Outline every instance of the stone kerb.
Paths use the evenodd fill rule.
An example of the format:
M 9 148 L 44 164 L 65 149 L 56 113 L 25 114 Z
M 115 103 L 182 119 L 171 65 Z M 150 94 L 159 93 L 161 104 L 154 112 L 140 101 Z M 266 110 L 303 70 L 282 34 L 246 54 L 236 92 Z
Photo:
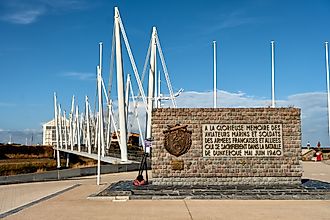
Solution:
M 153 135 L 152 166 L 153 184 L 158 185 L 282 185 L 296 185 L 301 183 L 302 167 L 299 161 L 301 150 L 301 134 L 300 109 L 294 108 L 200 108 L 193 109 L 183 108 L 171 109 L 167 108 L 161 108 L 153 111 L 152 128 Z M 184 126 L 191 134 L 191 147 L 182 155 L 176 156 L 165 149 L 165 132 L 175 125 Z M 177 132 L 171 140 L 166 141 L 177 147 L 186 142 L 181 140 L 175 142 L 178 136 Z

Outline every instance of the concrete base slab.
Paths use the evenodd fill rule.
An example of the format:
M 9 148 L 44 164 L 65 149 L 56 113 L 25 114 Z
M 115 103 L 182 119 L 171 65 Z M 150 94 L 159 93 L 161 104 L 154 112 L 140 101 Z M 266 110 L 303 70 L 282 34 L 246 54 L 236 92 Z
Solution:
M 131 181 L 121 181 L 114 183 L 98 194 L 93 196 L 97 198 L 98 196 L 103 197 L 109 196 L 115 200 L 123 198 L 133 200 L 142 200 L 149 199 L 154 200 L 169 199 L 190 200 L 194 199 L 203 200 L 211 200 L 215 199 L 228 200 L 330 200 L 330 183 L 314 180 L 304 179 L 301 185 L 297 186 L 292 186 L 290 185 L 286 186 L 280 185 L 263 187 L 245 186 L 205 186 L 162 186 L 150 184 L 141 186 L 134 186 Z

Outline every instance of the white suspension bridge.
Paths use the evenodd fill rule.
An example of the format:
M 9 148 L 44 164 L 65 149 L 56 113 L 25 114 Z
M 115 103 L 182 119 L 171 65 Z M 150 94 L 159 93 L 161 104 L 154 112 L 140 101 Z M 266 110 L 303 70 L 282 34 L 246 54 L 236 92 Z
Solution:
M 180 89 L 176 94 L 174 94 L 161 46 L 156 27 L 153 27 L 151 37 L 141 78 L 140 77 L 123 23 L 117 6 L 114 11 L 115 14 L 114 19 L 110 65 L 109 85 L 107 90 L 103 78 L 103 70 L 102 65 L 103 57 L 103 45 L 101 41 L 99 44 L 99 62 L 96 69 L 97 77 L 97 104 L 95 107 L 96 111 L 92 112 L 89 99 L 86 95 L 85 100 L 84 112 L 80 114 L 79 107 L 75 101 L 75 96 L 72 97 L 71 110 L 68 117 L 66 111 L 62 111 L 62 108 L 57 99 L 56 93 L 54 93 L 54 112 L 56 132 L 56 145 L 57 167 L 61 168 L 60 159 L 60 151 L 70 154 L 74 154 L 98 160 L 98 175 L 100 172 L 100 161 L 116 164 L 121 163 L 133 163 L 128 159 L 127 146 L 127 139 L 128 109 L 130 102 L 134 105 L 133 118 L 137 121 L 140 143 L 145 151 L 145 140 L 152 139 L 151 124 L 151 119 L 152 109 L 160 107 L 162 99 L 171 101 L 172 107 L 176 109 L 176 103 L 175 98 L 184 90 Z M 131 77 L 128 73 L 124 77 L 121 40 L 123 39 L 138 88 L 138 95 L 136 96 L 133 89 Z M 111 97 L 111 91 L 114 68 L 114 61 L 116 64 L 116 70 L 118 105 L 118 115 L 114 113 L 113 100 Z M 169 93 L 169 97 L 161 95 L 160 80 L 160 70 L 157 76 L 157 58 L 159 57 Z M 109 156 L 108 151 L 112 141 L 111 135 L 113 132 L 117 135 L 120 151 L 120 158 L 113 157 Z M 146 74 L 148 68 L 149 69 L 148 82 L 148 93 L 146 97 L 142 83 Z M 141 102 L 146 115 L 146 121 L 141 123 L 138 107 Z M 145 123 L 145 132 L 142 132 L 142 123 Z M 115 119 L 118 117 L 118 123 Z M 126 85 L 124 81 L 126 78 Z

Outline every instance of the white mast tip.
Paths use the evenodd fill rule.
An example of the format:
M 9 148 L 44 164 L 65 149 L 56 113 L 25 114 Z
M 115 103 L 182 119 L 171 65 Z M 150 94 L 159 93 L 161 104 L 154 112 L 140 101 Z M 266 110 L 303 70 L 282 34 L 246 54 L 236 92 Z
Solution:
M 113 8 L 115 9 L 115 18 L 118 18 L 119 16 L 119 11 L 118 7 Z

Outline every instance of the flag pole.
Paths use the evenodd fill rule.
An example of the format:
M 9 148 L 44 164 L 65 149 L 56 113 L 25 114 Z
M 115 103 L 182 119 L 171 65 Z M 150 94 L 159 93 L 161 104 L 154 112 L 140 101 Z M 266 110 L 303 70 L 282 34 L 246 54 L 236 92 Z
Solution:
M 325 50 L 326 66 L 326 71 L 327 87 L 327 96 L 328 112 L 328 127 L 329 139 L 330 137 L 330 109 L 329 104 L 330 106 L 330 91 L 329 74 L 329 54 L 328 43 L 326 40 L 325 45 Z
M 216 59 L 216 41 L 213 41 L 213 55 L 214 61 L 213 59 L 214 67 L 213 65 L 214 74 L 213 72 L 214 78 L 214 83 L 213 87 L 214 85 L 213 98 L 214 108 L 218 107 L 217 106 L 217 74 L 216 70 L 217 72 Z
M 274 108 L 275 108 L 275 72 L 274 61 L 275 63 L 274 58 L 274 41 L 271 41 L 271 74 L 272 80 L 271 78 L 272 82 L 272 102 L 271 107 Z

